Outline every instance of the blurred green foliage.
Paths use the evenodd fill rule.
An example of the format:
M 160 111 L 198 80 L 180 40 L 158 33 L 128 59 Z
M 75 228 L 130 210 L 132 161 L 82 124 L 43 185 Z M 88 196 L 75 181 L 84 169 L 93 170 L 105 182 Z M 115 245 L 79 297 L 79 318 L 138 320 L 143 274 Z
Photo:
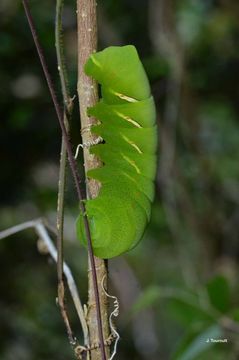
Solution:
M 238 338 L 239 328 L 239 288 L 238 284 L 239 230 L 239 126 L 239 87 L 239 4 L 237 0 L 150 0 L 116 1 L 103 0 L 98 2 L 99 18 L 99 47 L 131 43 L 138 48 L 151 82 L 159 116 L 159 167 L 157 181 L 157 192 L 150 225 L 141 244 L 123 258 L 110 261 L 112 284 L 111 292 L 120 296 L 121 312 L 118 325 L 121 336 L 118 359 L 176 360 L 236 360 L 239 356 Z M 1 26 L 0 37 L 0 71 L 1 147 L 0 228 L 3 229 L 42 215 L 55 224 L 60 133 L 55 115 L 20 2 L 3 0 L 0 5 Z M 55 303 L 56 291 L 56 267 L 37 251 L 37 236 L 30 230 L 0 241 L 1 280 L 0 285 L 0 359 L 40 360 L 73 358 L 58 309 Z M 87 301 L 86 253 L 75 240 L 74 223 L 78 210 L 74 187 L 69 176 L 66 197 L 66 258 L 76 278 L 83 301 Z M 54 1 L 32 1 L 31 6 L 52 75 L 61 98 L 54 45 Z M 66 0 L 64 19 L 66 55 L 72 96 L 76 93 L 77 71 L 75 1 Z M 71 132 L 74 147 L 80 142 L 78 107 L 76 100 Z M 69 299 L 70 316 L 77 337 L 81 338 L 80 324 Z M 226 343 L 217 343 L 210 340 L 228 339 Z

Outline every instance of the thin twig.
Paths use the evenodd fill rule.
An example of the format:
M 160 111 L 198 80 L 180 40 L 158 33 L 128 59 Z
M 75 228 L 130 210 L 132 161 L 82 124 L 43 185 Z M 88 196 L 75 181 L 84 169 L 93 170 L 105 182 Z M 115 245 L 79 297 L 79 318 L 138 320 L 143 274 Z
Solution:
M 91 263 L 95 297 L 97 312 L 97 319 L 98 329 L 100 344 L 102 359 L 106 360 L 105 348 L 104 347 L 104 340 L 100 307 L 99 293 L 97 280 L 97 276 L 94 256 L 91 237 L 89 224 L 85 209 L 83 193 L 81 188 L 81 184 L 80 177 L 78 171 L 76 162 L 74 158 L 71 146 L 69 137 L 65 126 L 64 121 L 60 107 L 55 92 L 53 83 L 49 74 L 44 55 L 37 36 L 36 30 L 30 10 L 28 4 L 28 0 L 22 0 L 27 19 L 37 51 L 43 70 L 48 86 L 54 105 L 65 142 L 70 166 L 71 170 L 74 180 L 77 192 L 79 203 L 80 210 L 83 216 L 83 220 L 88 244 L 88 249 L 90 261 Z
M 58 288 L 58 298 L 60 310 L 69 335 L 69 329 L 72 335 L 72 333 L 65 300 L 65 288 L 63 276 L 63 257 L 64 259 L 63 250 L 64 228 L 64 203 L 66 182 L 67 160 L 66 146 L 62 135 L 59 176 L 57 210 L 57 266 Z M 67 75 L 65 64 L 64 53 L 62 41 L 62 18 L 63 0 L 57 0 L 56 5 L 55 39 L 58 68 L 60 79 L 64 105 L 64 123 L 67 131 L 69 131 L 69 124 L 73 108 L 69 90 Z M 84 342 L 88 345 L 88 336 L 84 336 Z M 84 330 L 84 334 L 87 328 Z
M 64 54 L 63 39 L 62 15 L 64 3 L 64 0 L 57 0 L 56 5 L 56 13 L 55 34 L 55 42 L 57 58 L 59 75 L 60 77 L 62 92 L 64 103 L 68 111 L 70 106 L 71 102 L 69 87 L 69 82 L 67 74 L 65 58 Z
M 52 240 L 51 239 L 47 231 L 42 219 L 35 219 L 15 226 L 8 229 L 0 232 L 0 240 L 15 234 L 22 231 L 30 228 L 34 228 L 39 236 L 46 246 L 49 253 L 55 262 L 57 262 L 57 251 Z M 79 317 L 82 326 L 84 337 L 87 337 L 88 331 L 83 309 L 78 292 L 76 284 L 71 271 L 68 265 L 63 261 L 63 272 L 66 278 L 70 293 Z M 69 328 L 69 337 L 72 344 L 74 344 L 75 340 Z

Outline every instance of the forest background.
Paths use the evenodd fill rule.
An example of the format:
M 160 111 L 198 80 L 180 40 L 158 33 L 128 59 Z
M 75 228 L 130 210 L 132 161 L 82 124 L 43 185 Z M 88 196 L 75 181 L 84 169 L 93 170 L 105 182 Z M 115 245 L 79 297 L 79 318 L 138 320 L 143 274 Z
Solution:
M 151 222 L 140 245 L 128 254 L 109 262 L 111 284 L 110 291 L 119 297 L 121 308 L 117 324 L 121 335 L 118 358 L 135 360 L 184 359 L 237 360 L 239 355 L 239 287 L 238 283 L 239 231 L 239 27 L 239 5 L 237 0 L 180 0 L 176 1 L 158 0 L 125 0 L 117 1 L 103 0 L 98 2 L 99 48 L 114 45 L 134 44 L 137 48 L 150 80 L 158 112 L 159 136 L 159 157 L 155 199 Z M 43 217 L 55 225 L 60 142 L 61 138 L 54 112 L 20 2 L 9 0 L 2 0 L 0 4 L 0 77 L 1 147 L 0 230 L 34 218 Z M 33 360 L 68 359 L 72 357 L 59 310 L 55 304 L 56 290 L 56 270 L 52 261 L 38 252 L 36 234 L 30 230 L 0 241 L 1 280 L 0 285 L 0 358 L 4 360 Z M 65 257 L 73 272 L 83 301 L 87 300 L 87 254 L 76 240 L 74 223 L 79 211 L 73 185 L 69 177 L 66 195 Z M 40 38 L 45 50 L 49 68 L 61 97 L 54 43 L 55 0 L 32 1 L 31 5 Z M 76 94 L 77 69 L 75 1 L 66 0 L 64 14 L 64 39 L 71 93 Z M 71 134 L 74 147 L 80 142 L 79 110 L 75 101 Z M 71 317 L 77 336 L 81 336 L 79 323 L 72 306 Z M 208 339 L 227 339 L 227 343 L 215 343 Z

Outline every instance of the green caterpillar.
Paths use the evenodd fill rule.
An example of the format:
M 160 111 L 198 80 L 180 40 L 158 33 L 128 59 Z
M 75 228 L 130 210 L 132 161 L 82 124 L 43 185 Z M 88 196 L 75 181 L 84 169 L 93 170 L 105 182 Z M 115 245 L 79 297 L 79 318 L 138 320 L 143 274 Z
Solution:
M 102 98 L 96 105 L 88 109 L 88 114 L 98 119 L 100 124 L 92 127 L 91 132 L 104 139 L 103 143 L 91 146 L 90 152 L 100 158 L 103 163 L 102 167 L 87 171 L 87 177 L 96 179 L 102 184 L 98 198 L 86 200 L 86 210 L 90 224 L 94 255 L 101 258 L 112 258 L 130 250 L 137 244 L 142 237 L 146 226 L 150 218 L 151 206 L 154 196 L 154 181 L 156 170 L 156 150 L 157 144 L 156 115 L 154 101 L 151 95 L 149 83 L 144 69 L 134 46 L 129 45 L 121 47 L 109 47 L 99 52 L 92 54 L 85 65 L 85 73 L 97 80 L 101 87 Z M 87 245 L 81 214 L 77 220 L 77 235 L 84 245 Z

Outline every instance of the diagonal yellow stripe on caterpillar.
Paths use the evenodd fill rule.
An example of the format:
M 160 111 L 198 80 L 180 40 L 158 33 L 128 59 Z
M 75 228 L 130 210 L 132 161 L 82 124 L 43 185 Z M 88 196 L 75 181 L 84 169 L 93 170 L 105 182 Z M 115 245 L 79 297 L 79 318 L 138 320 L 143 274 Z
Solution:
M 131 141 L 131 140 L 121 133 L 120 132 L 121 137 L 129 144 L 136 149 L 139 153 L 140 154 L 142 154 L 143 153 L 137 145 Z
M 137 102 L 138 100 L 134 98 L 128 96 L 114 91 L 115 90 L 109 89 L 113 94 L 126 101 L 131 102 Z M 91 57 L 92 62 L 99 68 L 102 68 L 102 66 L 95 58 L 93 54 Z
M 112 109 L 115 113 L 117 115 L 127 121 L 133 124 L 135 127 L 142 128 L 142 126 L 137 122 L 128 116 L 125 115 L 113 109 Z
M 117 97 L 119 97 L 119 98 L 128 102 L 133 103 L 140 101 L 136 99 L 135 98 L 131 97 L 128 96 L 115 91 L 111 88 L 108 87 L 108 91 Z
M 121 152 L 122 157 L 131 165 L 133 166 L 138 174 L 141 174 L 141 172 L 137 165 L 136 164 L 133 160 L 126 156 L 122 153 Z
M 112 90 L 111 90 L 113 94 L 117 96 L 123 100 L 124 100 L 128 102 L 136 102 L 139 101 L 135 99 L 126 95 L 121 94 L 121 93 L 116 92 Z
M 98 67 L 101 68 L 102 67 L 100 63 L 101 62 L 99 62 L 95 59 L 94 55 L 91 55 L 91 59 L 94 64 Z

